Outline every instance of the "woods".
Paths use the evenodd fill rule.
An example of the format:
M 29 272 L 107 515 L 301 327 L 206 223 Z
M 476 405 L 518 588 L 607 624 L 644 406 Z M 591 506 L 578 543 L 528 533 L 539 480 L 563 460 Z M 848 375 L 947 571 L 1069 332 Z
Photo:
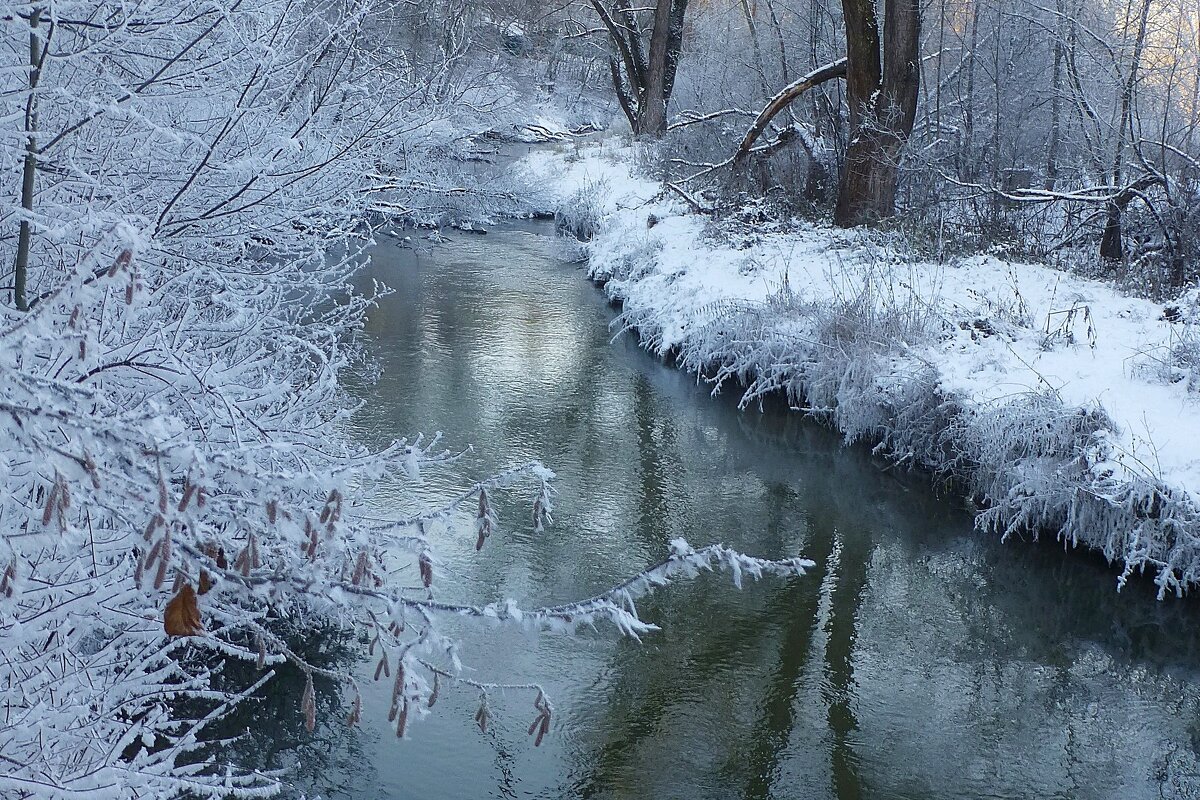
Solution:
M 1096 263 L 1103 272 L 1130 265 L 1155 286 L 1180 286 L 1196 273 L 1195 216 L 1197 176 L 1197 19 L 1187 4 L 1135 0 L 1123 4 L 945 0 L 923 11 L 913 3 L 861 4 L 765 2 L 693 3 L 687 8 L 677 74 L 669 97 L 676 112 L 661 149 L 663 169 L 692 196 L 724 193 L 713 209 L 725 214 L 745 199 L 744 190 L 798 207 L 807 205 L 841 225 L 852 226 L 888 218 L 899 207 L 906 227 L 960 230 L 954 247 L 1001 246 L 1036 257 Z M 579 12 L 576 18 L 635 64 L 641 38 L 629 38 L 650 28 L 649 8 L 618 25 L 615 6 L 590 3 L 603 26 L 595 26 Z M 622 82 L 618 96 L 633 104 L 641 89 Z M 847 58 L 843 84 L 837 62 Z

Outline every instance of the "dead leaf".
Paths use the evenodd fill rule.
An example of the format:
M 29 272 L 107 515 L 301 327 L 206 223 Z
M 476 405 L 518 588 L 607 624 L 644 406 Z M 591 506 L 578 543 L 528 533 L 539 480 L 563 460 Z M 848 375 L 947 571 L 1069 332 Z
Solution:
M 204 632 L 198 607 L 196 594 L 190 583 L 186 583 L 168 603 L 164 612 L 164 629 L 169 636 L 191 636 L 198 635 Z

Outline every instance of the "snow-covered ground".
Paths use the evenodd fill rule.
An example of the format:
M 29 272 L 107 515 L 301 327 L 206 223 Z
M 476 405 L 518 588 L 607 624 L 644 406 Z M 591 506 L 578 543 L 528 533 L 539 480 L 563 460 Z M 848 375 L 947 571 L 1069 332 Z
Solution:
M 783 388 L 807 411 L 889 454 L 950 476 L 985 506 L 979 525 L 1008 535 L 1050 531 L 1070 542 L 1098 548 L 1129 571 L 1148 569 L 1164 592 L 1181 592 L 1200 578 L 1200 385 L 1200 329 L 1193 304 L 1164 305 L 1123 295 L 1110 286 L 1040 266 L 977 256 L 942 264 L 914 262 L 876 234 L 832 229 L 713 224 L 656 181 L 637 175 L 638 152 L 618 140 L 535 152 L 523 166 L 569 226 L 592 237 L 585 247 L 592 274 L 623 307 L 622 319 L 659 353 L 674 352 L 681 364 L 715 379 L 735 377 L 750 385 L 750 396 Z

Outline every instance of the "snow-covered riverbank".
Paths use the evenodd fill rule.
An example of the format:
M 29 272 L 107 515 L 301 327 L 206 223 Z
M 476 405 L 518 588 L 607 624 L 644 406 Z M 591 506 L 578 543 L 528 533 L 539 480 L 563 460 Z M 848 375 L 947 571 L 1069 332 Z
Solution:
M 1122 295 L 1106 285 L 1035 265 L 1010 263 L 982 256 L 941 264 L 913 262 L 874 234 L 819 228 L 782 231 L 754 224 L 714 225 L 656 182 L 635 174 L 636 152 L 616 140 L 534 153 L 522 165 L 571 226 L 592 236 L 585 246 L 591 274 L 623 308 L 622 320 L 651 349 L 721 384 L 732 377 L 748 385 L 746 403 L 767 392 L 786 391 L 796 406 L 900 461 L 933 470 L 981 501 L 980 527 L 1006 535 L 1055 534 L 1068 543 L 1095 548 L 1122 567 L 1120 583 L 1133 571 L 1147 570 L 1165 593 L 1183 593 L 1200 575 L 1200 324 L 1188 303 L 1168 306 Z

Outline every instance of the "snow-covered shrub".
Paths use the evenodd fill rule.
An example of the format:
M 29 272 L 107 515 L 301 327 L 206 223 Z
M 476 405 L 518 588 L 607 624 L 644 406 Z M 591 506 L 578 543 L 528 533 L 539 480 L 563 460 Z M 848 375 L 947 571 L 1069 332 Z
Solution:
M 609 183 L 603 176 L 585 182 L 569 196 L 560 202 L 554 210 L 555 226 L 556 232 L 569 235 L 580 242 L 588 242 L 592 240 L 600 226 L 605 212 L 604 199 L 610 192 Z
M 1173 371 L 1171 378 L 1172 382 L 1179 380 L 1183 381 L 1190 392 L 1200 392 L 1200 327 L 1195 323 L 1187 323 L 1180 333 L 1177 340 L 1170 349 L 1170 365 Z
M 977 519 L 981 526 L 1008 535 L 1036 532 L 1040 529 L 1062 530 L 1075 489 L 1090 478 L 1092 467 L 1106 459 L 1106 434 L 1113 424 L 1100 410 L 1066 409 L 1059 398 L 1051 393 L 1028 394 L 991 409 L 960 413 L 947 436 L 956 443 L 956 461 L 952 468 L 985 507 Z
M 1200 579 L 1200 513 L 1194 500 L 1149 475 L 1130 474 L 1113 463 L 1112 435 L 1114 424 L 1099 408 L 1067 408 L 1053 392 L 1021 396 L 994 408 L 959 414 L 947 434 L 960 456 L 952 470 L 971 494 L 984 504 L 976 524 L 1005 537 L 1049 532 L 1065 544 L 1093 548 L 1124 568 L 1117 584 L 1122 586 L 1133 572 L 1152 571 L 1161 598 L 1167 592 L 1181 594 Z
M 1163 319 L 1171 323 L 1167 339 L 1156 346 L 1148 347 L 1135 355 L 1130 361 L 1131 369 L 1156 382 L 1181 385 L 1191 392 L 1200 392 L 1200 292 L 1194 289 L 1179 297 L 1165 307 Z
M 663 330 L 661 311 L 643 303 L 627 303 L 617 324 L 636 331 L 645 345 L 662 353 L 667 342 L 677 343 L 676 363 L 705 376 L 718 392 L 730 380 L 743 386 L 742 407 L 778 392 L 808 413 L 831 423 L 844 433 L 847 441 L 892 442 L 894 452 L 906 460 L 925 460 L 918 451 L 926 445 L 910 432 L 919 427 L 927 435 L 937 427 L 933 420 L 943 407 L 931 369 L 913 354 L 916 347 L 935 336 L 941 324 L 929 301 L 892 273 L 893 266 L 869 257 L 855 266 L 837 265 L 845 276 L 844 290 L 834 302 L 810 300 L 785 282 L 762 303 L 718 302 L 704 306 L 675 329 Z M 637 279 L 653 267 L 653 255 L 635 243 L 626 242 L 623 250 L 593 265 L 593 275 L 609 282 L 609 290 L 622 298 L 638 295 Z M 627 273 L 631 260 L 639 264 L 639 272 Z
M 646 276 L 654 269 L 665 242 L 652 228 L 646 230 L 633 232 L 619 243 L 610 257 L 592 260 L 589 267 L 589 277 L 598 281 L 635 281 Z M 594 254 L 596 249 L 590 248 L 585 254 Z

